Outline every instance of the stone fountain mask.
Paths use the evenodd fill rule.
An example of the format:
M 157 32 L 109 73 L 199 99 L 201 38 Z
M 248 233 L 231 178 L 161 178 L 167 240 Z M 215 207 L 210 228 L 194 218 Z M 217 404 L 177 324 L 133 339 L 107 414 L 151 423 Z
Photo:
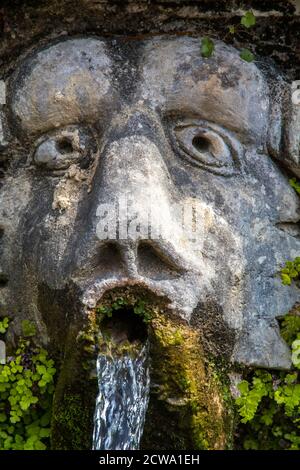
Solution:
M 297 169 L 295 136 L 286 114 L 283 120 L 282 104 L 286 86 L 280 78 L 273 82 L 254 64 L 245 63 L 235 49 L 218 42 L 214 56 L 208 59 L 201 57 L 199 37 L 156 38 L 145 41 L 106 40 L 91 37 L 63 40 L 38 51 L 25 58 L 10 79 L 4 119 L 10 126 L 10 137 L 6 143 L 11 159 L 11 169 L 5 177 L 1 200 L 1 226 L 3 230 L 2 264 L 8 283 L 2 290 L 2 303 L 9 310 L 36 320 L 43 336 L 51 335 L 53 322 L 61 322 L 61 335 L 69 322 L 95 306 L 105 291 L 115 286 L 141 285 L 160 295 L 166 296 L 175 312 L 205 332 L 209 321 L 212 341 L 219 352 L 228 351 L 232 360 L 243 364 L 279 368 L 290 367 L 290 352 L 280 336 L 276 317 L 286 313 L 300 298 L 298 286 L 282 286 L 278 272 L 287 259 L 293 259 L 300 251 L 299 230 L 300 202 L 276 161 L 281 159 L 293 170 Z M 228 329 L 231 333 L 229 345 L 225 333 Z

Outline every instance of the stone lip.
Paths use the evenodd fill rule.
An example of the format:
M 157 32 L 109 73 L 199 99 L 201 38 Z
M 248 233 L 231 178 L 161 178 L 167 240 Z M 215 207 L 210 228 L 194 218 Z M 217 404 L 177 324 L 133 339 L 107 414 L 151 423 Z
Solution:
M 183 310 L 180 307 L 178 301 L 171 297 L 174 297 L 174 291 L 170 293 L 170 289 L 164 289 L 160 284 L 159 286 L 155 283 L 140 277 L 140 280 L 138 277 L 134 279 L 128 278 L 104 280 L 100 280 L 97 282 L 92 283 L 82 292 L 81 301 L 87 311 L 89 311 L 97 307 L 104 295 L 115 289 L 129 288 L 133 293 L 139 289 L 143 289 L 151 295 L 154 295 L 157 299 L 161 299 L 168 309 L 173 312 L 174 315 L 177 315 L 184 320 L 187 321 L 187 309 Z

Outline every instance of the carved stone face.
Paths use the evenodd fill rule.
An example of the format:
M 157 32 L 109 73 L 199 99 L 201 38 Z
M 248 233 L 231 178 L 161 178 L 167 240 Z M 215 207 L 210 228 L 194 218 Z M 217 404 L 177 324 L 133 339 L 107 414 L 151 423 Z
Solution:
M 289 367 L 289 350 L 280 338 L 276 318 L 289 310 L 300 297 L 298 287 L 282 286 L 278 273 L 284 262 L 299 254 L 299 201 L 279 167 L 270 157 L 268 149 L 280 130 L 280 119 L 271 125 L 272 101 L 267 79 L 257 67 L 241 60 L 237 51 L 219 42 L 211 59 L 201 58 L 199 38 L 173 38 L 158 38 L 145 41 L 103 40 L 95 38 L 70 39 L 56 43 L 25 58 L 10 80 L 7 108 L 12 136 L 13 171 L 7 175 L 2 191 L 1 224 L 4 228 L 2 265 L 9 281 L 2 293 L 2 302 L 8 310 L 30 315 L 37 320 L 44 335 L 61 312 L 66 325 L 70 320 L 68 305 L 75 305 L 79 315 L 95 306 L 106 290 L 118 285 L 139 284 L 167 297 L 176 313 L 204 330 L 208 315 L 216 315 L 216 329 L 220 328 L 217 347 L 222 351 L 222 328 L 232 330 L 235 339 L 230 351 L 232 360 L 245 364 L 272 367 Z

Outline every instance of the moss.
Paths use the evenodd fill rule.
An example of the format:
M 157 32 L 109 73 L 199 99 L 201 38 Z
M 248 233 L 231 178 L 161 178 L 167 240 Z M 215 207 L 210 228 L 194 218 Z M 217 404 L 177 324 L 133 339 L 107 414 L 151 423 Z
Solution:
M 33 322 L 30 321 L 26 319 L 24 320 L 23 320 L 21 324 L 22 328 L 22 332 L 24 337 L 28 337 L 35 336 L 36 334 L 36 328 Z
M 90 449 L 91 445 L 95 400 L 98 392 L 95 369 L 98 352 L 115 355 L 130 351 L 135 352 L 138 342 L 114 342 L 106 328 L 114 315 L 127 307 L 140 318 L 140 329 L 147 328 L 150 345 L 151 367 L 151 391 L 149 404 L 141 447 L 145 449 L 225 449 L 231 447 L 234 424 L 233 406 L 225 383 L 226 370 L 208 360 L 203 350 L 199 330 L 193 329 L 167 308 L 167 301 L 162 297 L 158 297 L 146 289 L 125 287 L 112 290 L 103 297 L 100 305 L 91 313 L 85 326 L 71 328 L 67 340 L 63 364 L 55 393 L 52 428 L 52 448 L 57 449 Z
M 142 449 L 184 449 L 191 448 L 196 450 L 209 449 L 222 449 L 231 448 L 234 428 L 234 406 L 231 400 L 225 380 L 226 374 L 221 368 L 217 369 L 213 362 L 208 362 L 204 356 L 199 332 L 173 318 L 167 316 L 155 315 L 151 323 L 149 331 L 150 341 L 152 390 L 142 443 Z
M 91 428 L 92 424 L 89 409 L 82 400 L 82 392 L 78 393 L 73 393 L 71 389 L 64 394 L 59 407 L 56 407 L 53 422 L 52 430 L 54 429 L 56 432 L 52 433 L 52 448 L 62 450 L 74 450 L 91 449 Z M 60 432 L 57 433 L 58 428 Z
M 92 448 L 93 417 L 96 397 L 98 392 L 96 376 L 93 372 L 96 364 L 96 357 L 97 353 L 93 343 L 93 337 L 91 334 L 93 327 L 93 318 L 90 317 L 86 327 L 86 334 L 82 334 L 82 330 L 71 329 L 66 342 L 66 347 L 65 356 L 55 391 L 53 407 L 51 431 L 51 441 L 52 449 L 65 450 L 87 450 Z

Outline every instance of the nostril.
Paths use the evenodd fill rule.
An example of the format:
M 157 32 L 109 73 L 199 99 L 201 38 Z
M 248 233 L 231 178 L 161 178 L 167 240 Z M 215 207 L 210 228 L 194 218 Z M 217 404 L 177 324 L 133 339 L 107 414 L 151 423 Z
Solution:
M 145 242 L 141 242 L 138 247 L 138 253 L 137 257 L 138 263 L 138 271 L 140 275 L 156 280 L 172 279 L 178 277 L 180 274 L 180 269 L 161 251 L 150 243 Z
M 0 272 L 0 288 L 2 288 L 6 286 L 8 282 L 8 278 L 5 274 Z
M 123 267 L 123 262 L 120 249 L 117 243 L 112 242 L 108 242 L 100 247 L 97 258 L 94 262 L 95 268 L 100 269 L 102 275 L 115 273 L 120 273 Z

